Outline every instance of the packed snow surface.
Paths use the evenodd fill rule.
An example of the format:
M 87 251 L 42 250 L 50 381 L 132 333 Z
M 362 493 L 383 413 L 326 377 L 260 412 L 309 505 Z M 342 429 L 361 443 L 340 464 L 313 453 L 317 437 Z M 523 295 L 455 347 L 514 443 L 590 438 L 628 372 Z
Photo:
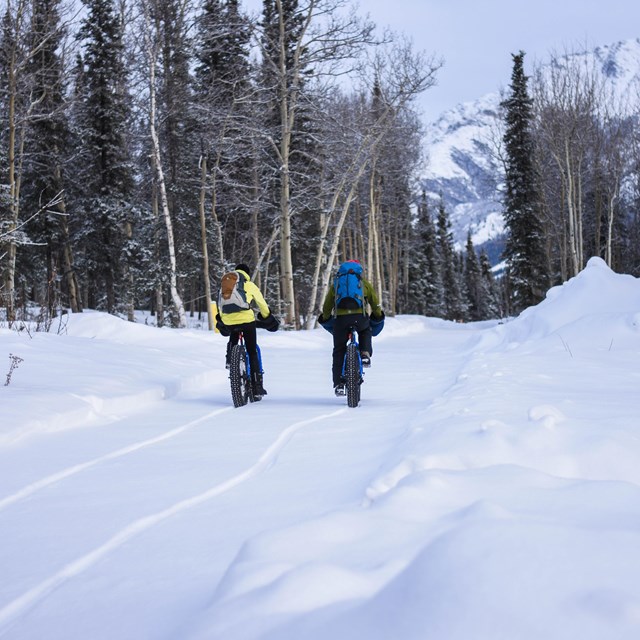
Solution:
M 80 640 L 428 640 L 638 640 L 640 628 L 640 280 L 612 272 L 600 259 L 593 259 L 577 277 L 549 292 L 546 300 L 507 323 L 457 324 L 410 315 L 390 318 L 374 345 L 373 367 L 366 372 L 360 408 L 350 409 L 330 389 L 331 336 L 325 331 L 260 333 L 268 395 L 260 402 L 234 410 L 224 363 L 225 338 L 201 329 L 160 329 L 94 312 L 63 317 L 48 333 L 0 329 L 0 422 L 0 637 L 13 639 Z

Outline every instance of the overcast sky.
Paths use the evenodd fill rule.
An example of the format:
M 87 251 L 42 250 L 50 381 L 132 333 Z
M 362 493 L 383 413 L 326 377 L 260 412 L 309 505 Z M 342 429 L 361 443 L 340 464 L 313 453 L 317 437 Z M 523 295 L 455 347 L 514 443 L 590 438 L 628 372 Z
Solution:
M 546 61 L 551 51 L 576 51 L 640 37 L 640 3 L 636 0 L 359 0 L 361 13 L 368 13 L 374 22 L 381 27 L 388 26 L 394 30 L 403 32 L 413 40 L 415 47 L 444 59 L 444 66 L 438 74 L 437 85 L 426 92 L 419 102 L 426 120 L 434 120 L 446 109 L 509 85 L 512 63 L 511 54 L 522 50 L 526 52 L 525 69 L 529 73 L 533 61 Z M 253 11 L 262 7 L 262 0 L 242 0 L 245 7 Z

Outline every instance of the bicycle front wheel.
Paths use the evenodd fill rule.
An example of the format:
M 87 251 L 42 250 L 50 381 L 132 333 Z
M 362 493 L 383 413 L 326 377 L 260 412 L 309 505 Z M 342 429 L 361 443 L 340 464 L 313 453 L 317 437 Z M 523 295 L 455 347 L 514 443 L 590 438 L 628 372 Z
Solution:
M 233 403 L 236 408 L 247 404 L 251 397 L 252 388 L 247 369 L 247 355 L 244 345 L 238 345 L 233 346 L 231 353 L 230 366 L 230 376 L 231 392 Z
M 361 378 L 360 359 L 358 348 L 354 343 L 347 346 L 346 356 L 345 377 L 347 401 L 349 407 L 354 408 L 358 406 L 360 399 L 360 388 L 362 380 Z

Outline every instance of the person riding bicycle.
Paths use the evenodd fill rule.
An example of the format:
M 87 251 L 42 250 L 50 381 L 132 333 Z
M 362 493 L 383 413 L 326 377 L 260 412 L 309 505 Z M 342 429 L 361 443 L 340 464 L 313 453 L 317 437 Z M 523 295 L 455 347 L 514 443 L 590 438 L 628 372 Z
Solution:
M 358 333 L 361 358 L 364 367 L 371 367 L 372 341 L 371 319 L 378 323 L 382 322 L 384 315 L 379 298 L 370 282 L 362 277 L 363 268 L 358 260 L 348 260 L 340 265 L 332 286 L 330 286 L 323 303 L 322 312 L 318 319 L 319 323 L 327 328 L 327 323 L 332 324 L 333 341 L 332 372 L 334 391 L 337 396 L 345 395 L 345 382 L 342 376 L 342 369 L 350 328 L 355 328 Z M 366 312 L 367 304 L 371 309 L 371 318 Z
M 264 328 L 270 331 L 277 331 L 280 322 L 271 312 L 262 294 L 256 284 L 252 282 L 249 275 L 251 269 L 245 264 L 241 263 L 236 265 L 235 270 L 225 274 L 222 279 L 218 301 L 218 313 L 216 317 L 216 326 L 222 335 L 229 337 L 226 354 L 226 366 L 229 367 L 232 347 L 238 343 L 240 333 L 242 333 L 250 362 L 253 392 L 255 396 L 263 396 L 268 394 L 263 385 L 263 380 L 257 348 L 256 327 Z M 259 311 L 257 318 L 254 312 L 255 306 Z

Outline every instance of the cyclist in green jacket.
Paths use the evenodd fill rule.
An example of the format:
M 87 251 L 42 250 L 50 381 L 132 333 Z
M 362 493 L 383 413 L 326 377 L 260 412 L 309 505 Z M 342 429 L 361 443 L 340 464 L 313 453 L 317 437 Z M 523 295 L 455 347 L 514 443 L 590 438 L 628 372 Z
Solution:
M 342 369 L 350 327 L 354 327 L 358 333 L 359 345 L 363 367 L 371 367 L 372 345 L 371 321 L 366 309 L 368 305 L 371 310 L 371 317 L 375 320 L 382 320 L 384 315 L 379 298 L 370 282 L 362 277 L 362 267 L 358 260 L 349 260 L 341 265 L 332 286 L 330 286 L 323 303 L 322 312 L 319 319 L 320 324 L 326 324 L 334 315 L 333 332 L 332 375 L 335 395 L 340 396 L 345 394 L 345 382 L 342 376 Z

